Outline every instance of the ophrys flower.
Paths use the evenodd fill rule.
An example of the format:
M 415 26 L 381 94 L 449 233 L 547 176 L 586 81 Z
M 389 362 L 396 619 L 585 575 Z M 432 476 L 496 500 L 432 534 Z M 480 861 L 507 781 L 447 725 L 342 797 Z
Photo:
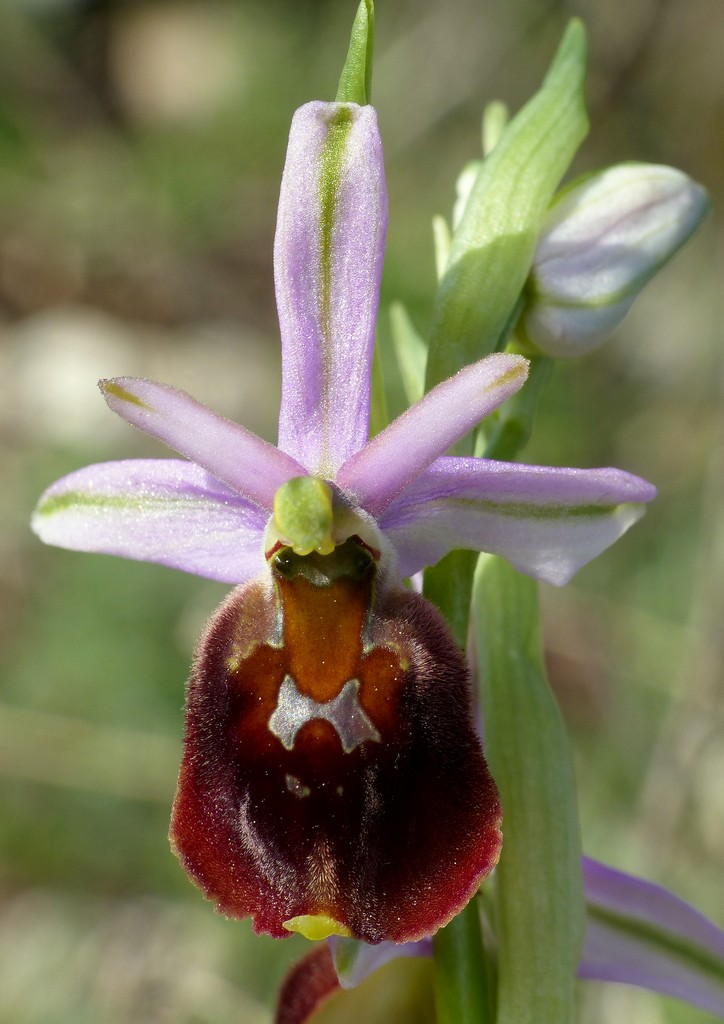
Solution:
M 386 223 L 386 199 L 380 142 L 373 108 L 349 103 L 309 103 L 294 116 L 282 186 L 275 249 L 275 271 L 283 354 L 279 444 L 276 448 L 167 385 L 125 378 L 100 383 L 110 408 L 186 458 L 105 463 L 72 473 L 45 491 L 34 517 L 35 529 L 47 543 L 147 560 L 239 585 L 213 617 L 196 653 L 188 695 L 186 744 L 171 835 L 186 870 L 224 913 L 253 917 L 255 928 L 281 937 L 294 929 L 316 938 L 332 931 L 374 941 L 408 941 L 433 932 L 464 906 L 498 856 L 500 808 L 475 730 L 467 668 L 441 617 L 402 581 L 457 547 L 501 553 L 522 571 L 560 585 L 631 526 L 655 492 L 648 483 L 618 470 L 555 469 L 450 456 L 443 453 L 524 383 L 528 365 L 521 356 L 496 354 L 473 364 L 438 386 L 372 440 L 368 440 L 370 373 Z

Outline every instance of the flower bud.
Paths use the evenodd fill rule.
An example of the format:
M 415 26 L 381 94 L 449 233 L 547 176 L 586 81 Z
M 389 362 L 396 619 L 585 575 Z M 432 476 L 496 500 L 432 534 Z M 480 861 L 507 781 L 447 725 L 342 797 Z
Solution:
M 664 166 L 628 162 L 576 180 L 558 195 L 550 208 L 537 244 L 527 288 L 528 299 L 520 320 L 521 333 L 542 352 L 550 356 L 567 357 L 581 355 L 601 344 L 620 323 L 646 283 L 678 250 L 694 232 L 709 209 L 706 191 L 681 171 Z

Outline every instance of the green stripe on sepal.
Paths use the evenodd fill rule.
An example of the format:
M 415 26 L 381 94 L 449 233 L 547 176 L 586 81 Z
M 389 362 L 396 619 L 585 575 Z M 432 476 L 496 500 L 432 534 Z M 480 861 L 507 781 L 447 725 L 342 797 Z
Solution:
M 35 511 L 33 518 L 47 518 L 53 515 L 78 509 L 95 509 L 102 511 L 107 509 L 132 511 L 141 512 L 154 503 L 154 497 L 146 495 L 142 497 L 93 494 L 85 494 L 81 492 L 71 491 L 55 495 L 51 495 L 40 502 Z M 155 500 L 158 505 L 169 505 L 169 498 L 165 496 Z M 185 506 L 190 505 L 187 500 L 183 498 Z M 202 507 L 206 503 L 200 502 L 198 506 Z
M 541 89 L 506 127 L 495 147 L 482 164 L 460 222 L 453 236 L 447 270 L 440 284 L 434 304 L 426 385 L 429 389 L 464 366 L 494 350 L 526 281 L 541 225 L 553 195 L 588 127 L 583 98 L 586 46 L 583 25 L 575 19 L 569 25 Z
M 323 381 L 328 389 L 334 377 L 332 370 L 334 338 L 332 324 L 333 249 L 335 222 L 346 146 L 353 123 L 352 107 L 339 104 L 328 123 L 328 130 L 321 156 L 318 186 L 318 199 L 320 211 L 319 264 L 319 312 L 322 337 L 322 353 Z M 324 426 L 323 451 L 327 452 L 330 448 L 329 425 L 325 418 Z M 327 392 L 322 395 L 322 409 L 329 409 L 332 405 L 332 395 Z
M 107 512 L 128 513 L 139 517 L 143 514 L 166 513 L 175 507 L 182 508 L 185 514 L 198 510 L 209 509 L 209 501 L 202 498 L 192 499 L 186 494 L 176 496 L 166 493 L 155 495 L 148 493 L 141 495 L 126 495 L 90 494 L 77 491 L 69 491 L 62 493 L 49 495 L 40 502 L 32 514 L 31 527 L 40 535 L 43 531 L 42 525 L 55 516 L 70 513 L 94 512 L 100 514 Z
M 319 184 L 320 222 L 320 315 L 326 346 L 332 343 L 330 318 L 331 312 L 332 261 L 335 218 L 346 145 L 353 122 L 352 109 L 341 104 L 335 111 L 328 124 L 328 131 L 321 157 Z
M 503 517 L 540 521 L 585 518 L 603 518 L 620 515 L 625 517 L 632 511 L 643 507 L 632 502 L 608 505 L 594 504 L 578 505 L 554 504 L 538 504 L 523 502 L 486 500 L 475 498 L 444 498 L 439 500 L 439 507 L 449 510 L 456 508 L 468 508 L 481 514 L 485 513 Z M 430 512 L 435 506 L 436 502 L 431 501 L 426 504 Z
M 585 910 L 580 863 L 581 853 L 572 763 L 566 731 L 543 669 L 537 584 L 494 556 L 480 556 L 475 576 L 473 608 L 475 637 L 486 738 L 486 756 L 501 794 L 503 809 L 503 852 L 496 873 L 496 934 L 498 950 L 498 983 L 497 1024 L 572 1024 L 574 1017 L 574 985 L 584 929 Z

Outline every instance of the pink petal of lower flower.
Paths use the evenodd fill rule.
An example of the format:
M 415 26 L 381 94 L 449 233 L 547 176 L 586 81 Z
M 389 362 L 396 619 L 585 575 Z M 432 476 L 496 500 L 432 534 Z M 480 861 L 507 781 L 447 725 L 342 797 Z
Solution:
M 275 1024 L 305 1024 L 312 1016 L 340 988 L 329 948 L 323 944 L 318 944 L 294 965 L 282 984 L 279 995 Z
M 391 960 L 403 957 L 432 957 L 432 937 L 427 937 L 416 942 L 396 943 L 386 941 L 373 945 L 353 939 L 331 936 L 327 941 L 331 951 L 334 965 L 340 986 L 345 989 L 353 988 L 360 984 L 365 978 Z
M 197 465 L 180 460 L 131 460 L 93 465 L 77 471 L 54 483 L 40 498 L 31 526 L 44 542 L 76 550 L 108 554 L 157 563 L 223 582 L 239 583 L 258 573 L 263 562 L 263 534 L 269 514 L 224 486 Z
M 662 887 L 613 869 L 588 858 L 583 858 L 583 870 L 588 908 L 588 920 L 578 977 L 603 981 L 616 981 L 641 987 L 683 1000 L 720 1018 L 724 1017 L 724 932 L 697 910 Z
M 433 1024 L 435 1018 L 432 965 L 430 960 L 402 955 L 385 968 L 375 972 L 354 990 L 341 990 L 335 974 L 329 949 L 325 944 L 319 944 L 292 968 L 282 984 L 274 1024 L 322 1024 L 347 1024 L 351 1021 L 362 1021 L 366 1024 Z

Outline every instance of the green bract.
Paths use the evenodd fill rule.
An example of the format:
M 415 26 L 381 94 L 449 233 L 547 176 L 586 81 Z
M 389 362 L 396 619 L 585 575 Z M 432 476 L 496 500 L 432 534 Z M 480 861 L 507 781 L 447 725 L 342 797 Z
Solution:
M 339 82 L 336 98 L 337 102 L 353 102 L 362 105 L 371 103 L 371 85 L 374 32 L 374 6 L 371 0 L 361 0 L 353 25 L 348 52 Z
M 428 388 L 497 347 L 527 278 L 541 225 L 555 190 L 588 128 L 583 99 L 586 48 L 583 26 L 576 20 L 571 22 L 540 90 L 507 125 L 491 153 L 481 164 L 461 220 L 453 234 L 447 265 L 434 305 L 427 374 Z

